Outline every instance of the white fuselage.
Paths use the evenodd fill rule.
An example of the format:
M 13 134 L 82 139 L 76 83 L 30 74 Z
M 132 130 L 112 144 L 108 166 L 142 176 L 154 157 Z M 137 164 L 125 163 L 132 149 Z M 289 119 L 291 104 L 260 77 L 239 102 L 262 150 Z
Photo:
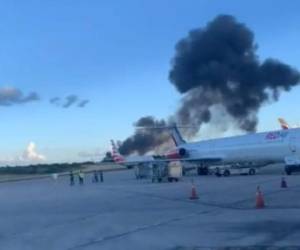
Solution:
M 224 164 L 228 163 L 257 162 L 279 162 L 286 163 L 288 158 L 293 158 L 300 159 L 300 128 L 295 128 L 295 129 L 272 131 L 273 132 L 254 133 L 245 135 L 229 137 L 217 139 L 205 140 L 198 142 L 182 144 L 177 148 L 184 148 L 188 153 L 188 158 L 199 159 L 205 158 L 212 159 L 220 158 L 221 159 L 220 163 Z

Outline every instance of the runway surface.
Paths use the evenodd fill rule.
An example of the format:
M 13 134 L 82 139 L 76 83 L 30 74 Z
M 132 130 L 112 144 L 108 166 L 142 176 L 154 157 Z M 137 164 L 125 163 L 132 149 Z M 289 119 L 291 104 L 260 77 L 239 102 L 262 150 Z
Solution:
M 225 247 L 249 247 L 247 249 L 265 249 L 269 247 L 290 247 L 297 250 L 300 245 L 300 175 L 286 176 L 289 188 L 285 189 L 280 188 L 281 168 L 269 168 L 254 176 L 234 176 L 218 178 L 214 176 L 188 176 L 178 183 L 152 183 L 148 180 L 135 180 L 132 171 L 124 171 L 105 173 L 104 178 L 104 183 L 92 183 L 91 176 L 86 176 L 84 186 L 70 186 L 68 177 L 62 177 L 55 181 L 51 178 L 47 179 L 5 183 L 0 183 L 0 214 L 1 218 L 0 231 L 1 249 L 10 250 L 20 249 L 24 250 L 39 249 L 47 250 L 58 249 L 161 249 L 229 249 Z M 256 185 L 260 185 L 265 198 L 266 208 L 261 210 L 255 209 Z M 196 186 L 199 197 L 196 201 L 189 200 L 192 178 Z

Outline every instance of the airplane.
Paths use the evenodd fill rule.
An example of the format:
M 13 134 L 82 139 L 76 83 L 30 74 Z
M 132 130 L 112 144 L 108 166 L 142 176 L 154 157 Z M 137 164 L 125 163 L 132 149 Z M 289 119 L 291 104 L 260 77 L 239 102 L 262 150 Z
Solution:
M 121 165 L 125 166 L 130 169 L 137 165 L 147 163 L 153 162 L 155 161 L 154 157 L 149 155 L 141 156 L 131 156 L 125 157 L 121 155 L 118 148 L 113 140 L 111 140 L 112 150 L 112 157 L 114 162 Z
M 199 164 L 198 170 L 198 174 L 208 174 L 208 166 L 223 165 L 249 164 L 252 165 L 263 166 L 274 163 L 281 163 L 285 164 L 285 170 L 287 174 L 291 174 L 294 171 L 300 170 L 300 128 L 292 128 L 281 130 L 247 134 L 243 135 L 206 140 L 195 142 L 188 142 L 184 141 L 176 126 L 168 128 L 172 130 L 172 137 L 176 146 L 172 149 L 165 153 L 165 157 L 170 160 L 177 160 L 196 163 Z

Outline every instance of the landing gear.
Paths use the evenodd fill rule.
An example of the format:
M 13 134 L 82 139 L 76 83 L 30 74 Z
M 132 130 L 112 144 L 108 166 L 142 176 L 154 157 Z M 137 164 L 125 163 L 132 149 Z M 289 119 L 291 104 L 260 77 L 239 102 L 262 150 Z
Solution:
M 208 168 L 209 167 L 200 166 L 202 167 L 197 167 L 197 174 L 200 175 L 208 175 L 208 171 L 209 173 Z
M 290 167 L 289 166 L 285 166 L 285 171 L 287 175 L 291 175 L 292 173 L 292 171 Z
M 287 175 L 290 175 L 295 172 L 300 172 L 300 165 L 296 165 L 297 164 L 293 165 L 286 165 L 285 167 L 285 171 Z
M 229 175 L 231 174 L 229 170 L 225 170 L 223 174 L 225 177 L 231 176 Z
M 255 175 L 256 174 L 256 170 L 252 168 L 249 170 L 249 175 Z

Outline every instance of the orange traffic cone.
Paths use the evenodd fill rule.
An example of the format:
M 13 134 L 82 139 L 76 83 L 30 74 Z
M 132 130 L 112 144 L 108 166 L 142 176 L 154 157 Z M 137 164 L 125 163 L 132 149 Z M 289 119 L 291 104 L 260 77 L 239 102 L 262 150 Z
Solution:
M 265 207 L 264 200 L 262 193 L 259 186 L 257 187 L 256 198 L 256 208 L 259 209 L 263 208 Z
M 287 183 L 284 177 L 282 177 L 281 184 L 281 188 L 287 188 Z
M 192 187 L 190 199 L 193 200 L 199 199 L 198 198 L 198 197 L 195 185 L 194 184 L 193 182 Z

